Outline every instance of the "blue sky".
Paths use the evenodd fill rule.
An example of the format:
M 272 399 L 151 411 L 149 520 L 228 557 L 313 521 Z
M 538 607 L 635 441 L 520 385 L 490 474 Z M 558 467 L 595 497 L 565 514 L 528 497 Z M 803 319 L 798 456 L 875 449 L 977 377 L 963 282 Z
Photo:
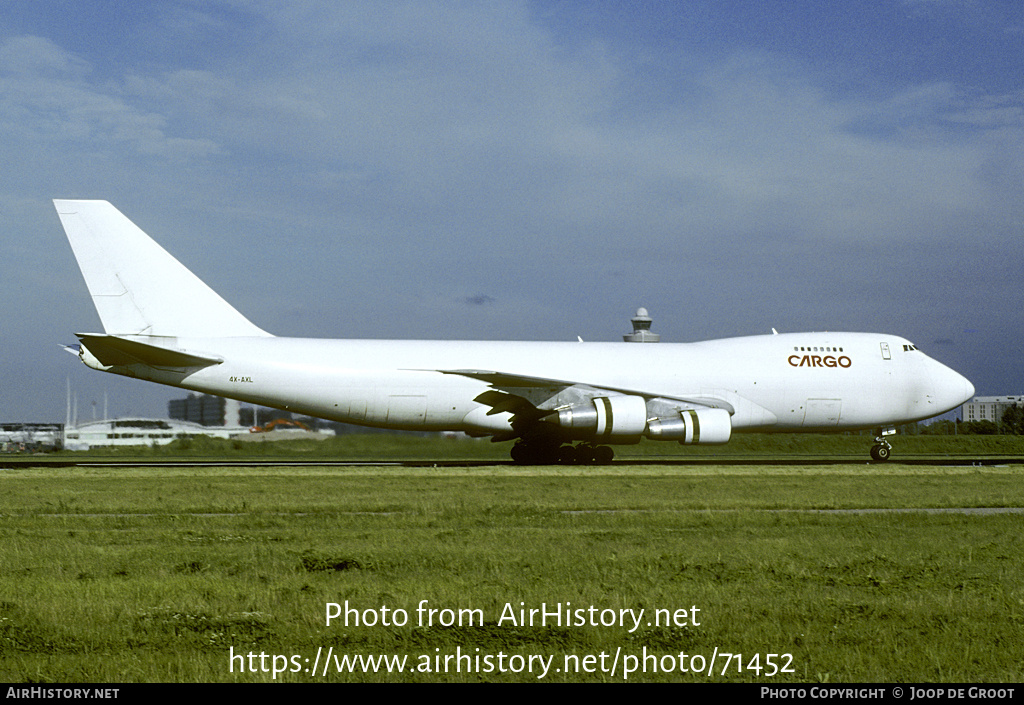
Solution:
M 637 306 L 647 306 L 665 342 L 799 330 L 861 330 L 903 335 L 974 381 L 979 394 L 1022 393 L 1024 213 L 1024 4 L 973 0 L 892 0 L 873 2 L 302 2 L 37 2 L 0 5 L 0 232 L 5 254 L 1 289 L 5 303 L 0 420 L 62 421 L 66 379 L 77 392 L 81 417 L 107 393 L 112 415 L 162 415 L 174 391 L 90 372 L 57 346 L 100 327 L 50 201 L 54 198 L 108 199 L 259 325 L 275 334 L 326 337 L 617 340 Z

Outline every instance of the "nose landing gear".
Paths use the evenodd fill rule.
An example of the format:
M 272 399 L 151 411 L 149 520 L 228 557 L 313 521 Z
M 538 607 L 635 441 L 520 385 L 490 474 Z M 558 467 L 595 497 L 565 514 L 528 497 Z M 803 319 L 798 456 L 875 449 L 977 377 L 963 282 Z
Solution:
M 886 442 L 882 442 L 873 446 L 871 449 L 870 454 L 873 460 L 881 462 L 884 462 L 889 460 L 891 449 L 891 445 Z
M 878 462 L 884 462 L 889 460 L 892 447 L 890 443 L 884 437 L 895 434 L 896 430 L 894 426 L 888 426 L 879 429 L 878 434 L 875 438 L 876 444 L 871 449 L 870 454 L 872 459 Z

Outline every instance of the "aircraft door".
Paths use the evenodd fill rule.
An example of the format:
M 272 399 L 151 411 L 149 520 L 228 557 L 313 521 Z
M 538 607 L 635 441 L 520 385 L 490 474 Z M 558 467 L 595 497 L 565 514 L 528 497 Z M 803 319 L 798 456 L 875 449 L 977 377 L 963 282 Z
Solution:
M 412 425 L 421 425 L 425 423 L 427 400 L 426 395 L 408 394 L 404 395 L 388 395 L 387 423 L 391 424 Z
M 805 406 L 804 427 L 821 428 L 834 427 L 838 425 L 841 413 L 842 399 L 808 399 Z

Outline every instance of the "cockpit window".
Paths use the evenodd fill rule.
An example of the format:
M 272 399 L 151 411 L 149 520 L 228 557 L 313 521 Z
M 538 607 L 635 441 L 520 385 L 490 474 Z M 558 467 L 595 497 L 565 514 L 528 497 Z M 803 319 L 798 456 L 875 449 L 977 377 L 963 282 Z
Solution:
M 909 344 L 909 345 L 905 344 L 904 346 L 903 344 L 903 350 L 906 351 L 918 351 L 918 349 L 916 345 Z

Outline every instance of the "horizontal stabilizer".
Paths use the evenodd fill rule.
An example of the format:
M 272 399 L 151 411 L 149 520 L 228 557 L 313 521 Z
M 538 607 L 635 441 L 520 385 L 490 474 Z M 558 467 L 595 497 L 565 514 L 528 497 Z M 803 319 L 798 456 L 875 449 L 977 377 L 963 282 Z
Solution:
M 124 366 L 140 364 L 152 367 L 167 368 L 182 368 L 205 367 L 223 363 L 222 358 L 192 353 L 166 348 L 121 337 L 98 334 L 76 334 L 86 348 L 103 366 Z

